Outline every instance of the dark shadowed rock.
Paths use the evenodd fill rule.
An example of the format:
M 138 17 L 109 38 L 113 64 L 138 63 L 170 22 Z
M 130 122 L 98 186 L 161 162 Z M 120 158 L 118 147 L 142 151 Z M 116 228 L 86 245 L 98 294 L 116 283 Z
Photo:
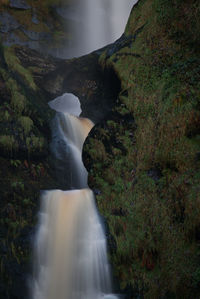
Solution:
M 23 47 L 16 47 L 16 56 L 19 58 L 23 67 L 28 68 L 32 68 L 33 77 L 37 85 L 45 95 L 49 101 L 65 93 L 72 93 L 78 97 L 81 103 L 82 112 L 82 116 L 87 117 L 94 121 L 96 123 L 103 119 L 105 116 L 111 109 L 120 88 L 120 84 L 115 74 L 110 72 L 107 70 L 103 73 L 98 62 L 99 56 L 97 52 L 94 52 L 88 55 L 78 58 L 67 60 L 58 59 L 50 56 L 44 56 L 33 50 Z
M 10 7 L 13 8 L 17 9 L 26 10 L 30 9 L 31 7 L 30 5 L 25 2 L 27 1 L 21 0 L 10 0 Z
M 40 22 L 37 17 L 37 15 L 35 9 L 33 9 L 32 20 L 33 23 L 37 25 L 40 23 Z
M 40 50 L 40 41 L 36 40 L 30 40 L 28 39 L 24 41 L 15 33 L 13 32 L 9 32 L 9 34 L 7 34 L 6 39 L 3 38 L 4 45 L 7 46 L 11 46 L 15 44 L 22 46 L 25 46 L 35 50 Z
M 106 59 L 110 57 L 116 53 L 121 50 L 121 49 L 126 47 L 131 48 L 132 43 L 135 41 L 139 33 L 141 33 L 144 28 L 145 24 L 139 28 L 134 34 L 135 35 L 129 35 L 127 36 L 124 34 L 112 44 L 107 47 L 106 55 Z
M 16 21 L 14 17 L 12 16 L 7 12 L 4 12 L 0 14 L 0 32 L 4 33 L 8 33 L 8 32 L 16 29 L 20 27 L 20 24 Z
M 9 32 L 9 34 L 7 34 L 6 39 L 6 41 L 4 43 L 5 46 L 10 46 L 14 44 L 23 45 L 25 45 L 25 42 L 22 42 L 20 38 L 13 32 Z M 4 37 L 2 39 L 4 42 Z
M 36 32 L 28 30 L 27 30 L 24 28 L 22 28 L 22 30 L 27 37 L 31 40 L 36 41 L 45 40 L 49 40 L 51 38 L 51 34 L 46 32 Z
M 158 182 L 162 176 L 162 173 L 160 169 L 156 168 L 153 168 L 147 171 L 147 175 L 152 178 L 155 182 Z

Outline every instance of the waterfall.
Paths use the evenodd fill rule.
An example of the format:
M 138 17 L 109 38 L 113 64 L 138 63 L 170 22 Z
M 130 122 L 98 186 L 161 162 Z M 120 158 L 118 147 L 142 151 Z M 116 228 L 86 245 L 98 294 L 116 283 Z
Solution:
M 53 132 L 52 136 L 51 149 L 55 162 L 55 167 L 58 180 L 60 181 L 62 186 L 66 187 L 66 186 L 70 189 L 79 189 L 87 187 L 87 172 L 82 162 L 82 148 L 84 141 L 94 124 L 90 120 L 74 116 L 67 113 L 57 112 L 57 113 L 52 123 Z
M 49 106 L 57 112 L 52 123 L 52 134 L 51 151 L 55 161 L 55 172 L 64 189 L 69 191 L 55 190 L 43 192 L 39 217 L 39 223 L 34 245 L 34 272 L 31 291 L 31 299 L 116 299 L 120 297 L 112 293 L 112 288 L 109 263 L 107 259 L 106 240 L 104 230 L 96 208 L 93 194 L 87 184 L 87 172 L 82 162 L 82 146 L 93 124 L 89 119 L 80 117 L 81 110 L 78 98 L 71 94 L 66 94 L 50 102 Z M 75 11 L 72 15 L 78 25 L 72 32 L 77 44 L 66 52 L 66 56 L 72 56 L 83 55 L 114 41 L 123 32 L 131 7 L 138 0 L 75 0 Z
M 73 173 L 73 179 L 72 184 L 80 188 L 67 191 L 55 190 L 43 192 L 39 220 L 40 218 L 38 229 L 35 240 L 34 254 L 35 258 L 35 270 L 33 282 L 32 299 L 108 299 L 115 299 L 119 297 L 112 295 L 112 289 L 110 269 L 107 257 L 106 239 L 102 224 L 96 208 L 93 193 L 87 186 L 87 172 L 82 162 L 82 147 L 86 137 L 93 126 L 93 124 L 90 120 L 76 116 L 79 112 L 79 104 L 76 97 L 70 94 L 66 94 L 61 97 L 49 103 L 50 107 L 57 111 L 52 126 L 52 134 L 53 138 L 51 146 L 55 157 L 64 165 L 61 174 L 65 171 Z M 70 167 L 66 168 L 65 158 L 70 157 Z M 76 115 L 72 115 L 65 111 L 69 111 Z M 67 98 L 69 100 L 66 108 Z
M 63 191 L 57 190 L 45 192 L 42 199 L 42 206 L 40 216 L 40 221 L 39 230 L 37 235 L 35 252 L 36 254 L 38 267 L 38 279 L 35 283 L 33 299 L 94 299 L 107 298 L 104 295 L 111 292 L 111 286 L 109 268 L 106 253 L 106 240 L 98 214 L 95 205 L 92 191 L 88 189 L 81 189 L 83 190 Z
M 75 0 L 71 5 L 71 10 L 66 11 L 66 19 L 72 19 L 74 22 L 71 31 L 72 36 L 73 36 L 71 48 L 66 51 L 67 57 L 71 57 L 84 55 L 101 48 L 115 41 L 124 31 L 126 23 L 132 7 L 139 0 Z

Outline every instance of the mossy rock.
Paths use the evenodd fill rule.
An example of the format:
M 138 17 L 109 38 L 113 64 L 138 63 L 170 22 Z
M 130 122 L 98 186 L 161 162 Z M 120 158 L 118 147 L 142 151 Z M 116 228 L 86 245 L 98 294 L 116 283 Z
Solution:
M 122 119 L 126 120 L 126 114 L 131 115 L 132 121 L 116 121 L 112 118 L 116 111 L 110 115 L 110 121 L 94 129 L 85 146 L 87 166 L 87 154 L 91 159 L 89 166 L 89 183 L 92 188 L 98 190 L 97 201 L 100 211 L 106 218 L 111 233 L 116 243 L 116 250 L 111 255 L 115 275 L 119 278 L 122 290 L 133 289 L 130 298 L 196 298 L 200 295 L 198 287 L 199 259 L 199 234 L 200 222 L 198 216 L 200 211 L 198 185 L 200 161 L 199 156 L 199 137 L 200 129 L 199 122 L 200 116 L 199 101 L 200 97 L 199 70 L 199 21 L 195 21 L 200 12 L 200 4 L 195 1 L 171 1 L 157 0 L 159 1 L 140 0 L 132 10 L 124 35 L 114 44 L 105 49 L 99 60 L 101 67 L 113 69 L 121 82 L 121 91 L 115 106 Z

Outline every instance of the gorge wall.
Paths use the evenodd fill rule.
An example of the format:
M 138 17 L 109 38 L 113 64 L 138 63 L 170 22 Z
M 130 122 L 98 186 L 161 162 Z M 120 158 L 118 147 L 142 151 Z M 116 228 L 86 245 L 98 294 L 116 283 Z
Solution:
M 121 91 L 112 113 L 107 120 L 98 127 L 94 128 L 85 145 L 85 164 L 89 166 L 89 187 L 97 189 L 97 201 L 100 211 L 106 218 L 110 231 L 111 258 L 116 276 L 120 279 L 121 287 L 130 291 L 130 298 L 179 298 L 197 298 L 199 294 L 199 236 L 200 227 L 199 216 L 200 209 L 199 200 L 199 139 L 200 133 L 199 78 L 200 74 L 199 61 L 200 25 L 199 20 L 200 6 L 197 1 L 171 1 L 159 0 L 155 1 L 141 0 L 133 9 L 124 34 L 111 48 L 105 50 L 99 60 L 100 66 L 113 69 L 121 82 Z
M 2 166 L 0 170 L 1 178 L 0 182 L 1 188 L 1 198 L 0 202 L 1 214 L 0 241 L 1 270 L 0 297 L 5 298 L 20 299 L 28 297 L 28 284 L 32 261 L 31 250 L 37 219 L 37 214 L 39 207 L 40 190 L 62 188 L 61 183 L 56 177 L 49 149 L 50 137 L 50 121 L 54 115 L 47 103 L 65 92 L 72 92 L 80 98 L 83 112 L 82 116 L 89 117 L 97 123 L 111 108 L 121 85 L 114 72 L 108 71 L 104 75 L 98 62 L 100 51 L 77 59 L 65 60 L 46 55 L 44 48 L 38 52 L 20 43 L 7 47 L 3 39 L 0 50 L 0 100 L 1 104 L 0 111 L 1 120 L 0 129 L 0 156 Z M 43 3 L 44 7 L 38 7 L 36 11 L 40 18 L 44 12 L 42 8 L 46 7 L 45 15 L 46 20 L 50 20 L 52 16 L 48 9 L 53 2 Z M 18 9 L 10 8 L 9 2 L 1 3 L 0 14 L 7 12 L 12 13 L 13 17 L 19 13 Z M 21 22 L 31 21 L 31 14 L 20 10 Z M 116 82 L 117 88 L 111 88 Z M 54 30 L 56 30 L 56 26 L 53 22 Z M 4 25 L 0 23 L 0 29 Z M 22 19 L 27 16 L 26 20 Z

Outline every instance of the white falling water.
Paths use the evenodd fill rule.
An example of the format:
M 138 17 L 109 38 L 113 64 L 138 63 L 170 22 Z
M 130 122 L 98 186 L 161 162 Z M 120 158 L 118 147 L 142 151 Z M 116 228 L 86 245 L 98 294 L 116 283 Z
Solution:
M 58 190 L 46 191 L 42 197 L 42 203 L 40 215 L 40 221 L 34 247 L 34 276 L 32 282 L 31 299 L 115 299 L 119 297 L 112 294 L 109 264 L 107 260 L 106 245 L 106 239 L 95 204 L 92 191 L 87 188 L 87 173 L 82 162 L 82 148 L 84 141 L 93 125 L 90 120 L 79 117 L 81 111 L 79 102 L 74 96 L 66 94 L 49 103 L 50 107 L 57 111 L 52 127 L 52 141 L 51 148 L 57 164 L 56 171 L 66 185 L 70 185 L 69 189 L 79 189 L 77 190 L 64 191 Z M 138 0 L 77 0 L 75 12 L 75 18 L 78 23 L 78 32 L 73 31 L 72 35 L 76 36 L 76 45 L 65 56 L 75 56 L 91 52 L 112 42 L 122 34 L 131 8 Z
M 35 275 L 33 280 L 32 299 L 115 299 L 119 297 L 111 294 L 112 290 L 110 271 L 107 255 L 106 240 L 102 225 L 96 208 L 93 194 L 91 190 L 87 188 L 87 173 L 82 162 L 81 156 L 83 143 L 93 125 L 90 120 L 71 115 L 66 112 L 60 112 L 58 111 L 69 109 L 71 113 L 78 113 L 79 104 L 74 96 L 74 103 L 70 94 L 64 94 L 65 99 L 69 96 L 69 107 L 66 107 L 66 102 L 62 106 L 62 97 L 49 103 L 52 108 L 56 108 L 57 112 L 54 120 L 53 135 L 58 136 L 52 144 L 55 156 L 62 161 L 64 149 L 68 148 L 67 155 L 71 157 L 71 169 L 67 171 L 76 172 L 76 179 L 81 189 L 77 190 L 64 191 L 58 190 L 47 191 L 43 193 L 39 227 L 35 241 Z M 58 145 L 62 142 L 63 146 Z
M 82 111 L 80 105 L 79 98 L 70 93 L 67 93 L 53 100 L 48 103 L 51 108 L 52 109 L 58 112 L 65 112 L 72 115 L 76 116 L 80 116 L 80 115 Z
M 42 207 L 40 215 L 40 224 L 36 242 L 36 255 L 38 259 L 39 271 L 38 278 L 35 282 L 34 293 L 33 299 L 95 299 L 106 298 L 106 295 L 111 292 L 111 285 L 109 269 L 106 252 L 106 240 L 94 202 L 93 193 L 88 189 L 81 189 L 83 190 L 65 191 L 58 190 L 45 192 L 42 199 Z M 113 296 L 108 298 L 117 298 Z
M 82 147 L 85 140 L 89 132 L 94 124 L 90 120 L 74 116 L 67 113 L 57 112 L 52 125 L 53 129 L 51 149 L 56 159 L 56 167 L 57 175 L 62 182 L 63 186 L 68 186 L 72 189 L 78 189 L 87 187 L 87 172 L 82 162 Z M 68 178 L 69 182 L 66 181 Z
M 139 0 L 75 0 L 71 6 L 71 10 L 67 13 L 66 11 L 66 19 L 68 18 L 73 19 L 76 25 L 71 28 L 71 33 L 75 40 L 75 46 L 72 46 L 71 51 L 67 51 L 68 56 L 78 56 L 82 55 L 87 54 L 93 51 L 101 48 L 113 42 L 120 37 L 124 31 L 132 6 Z

